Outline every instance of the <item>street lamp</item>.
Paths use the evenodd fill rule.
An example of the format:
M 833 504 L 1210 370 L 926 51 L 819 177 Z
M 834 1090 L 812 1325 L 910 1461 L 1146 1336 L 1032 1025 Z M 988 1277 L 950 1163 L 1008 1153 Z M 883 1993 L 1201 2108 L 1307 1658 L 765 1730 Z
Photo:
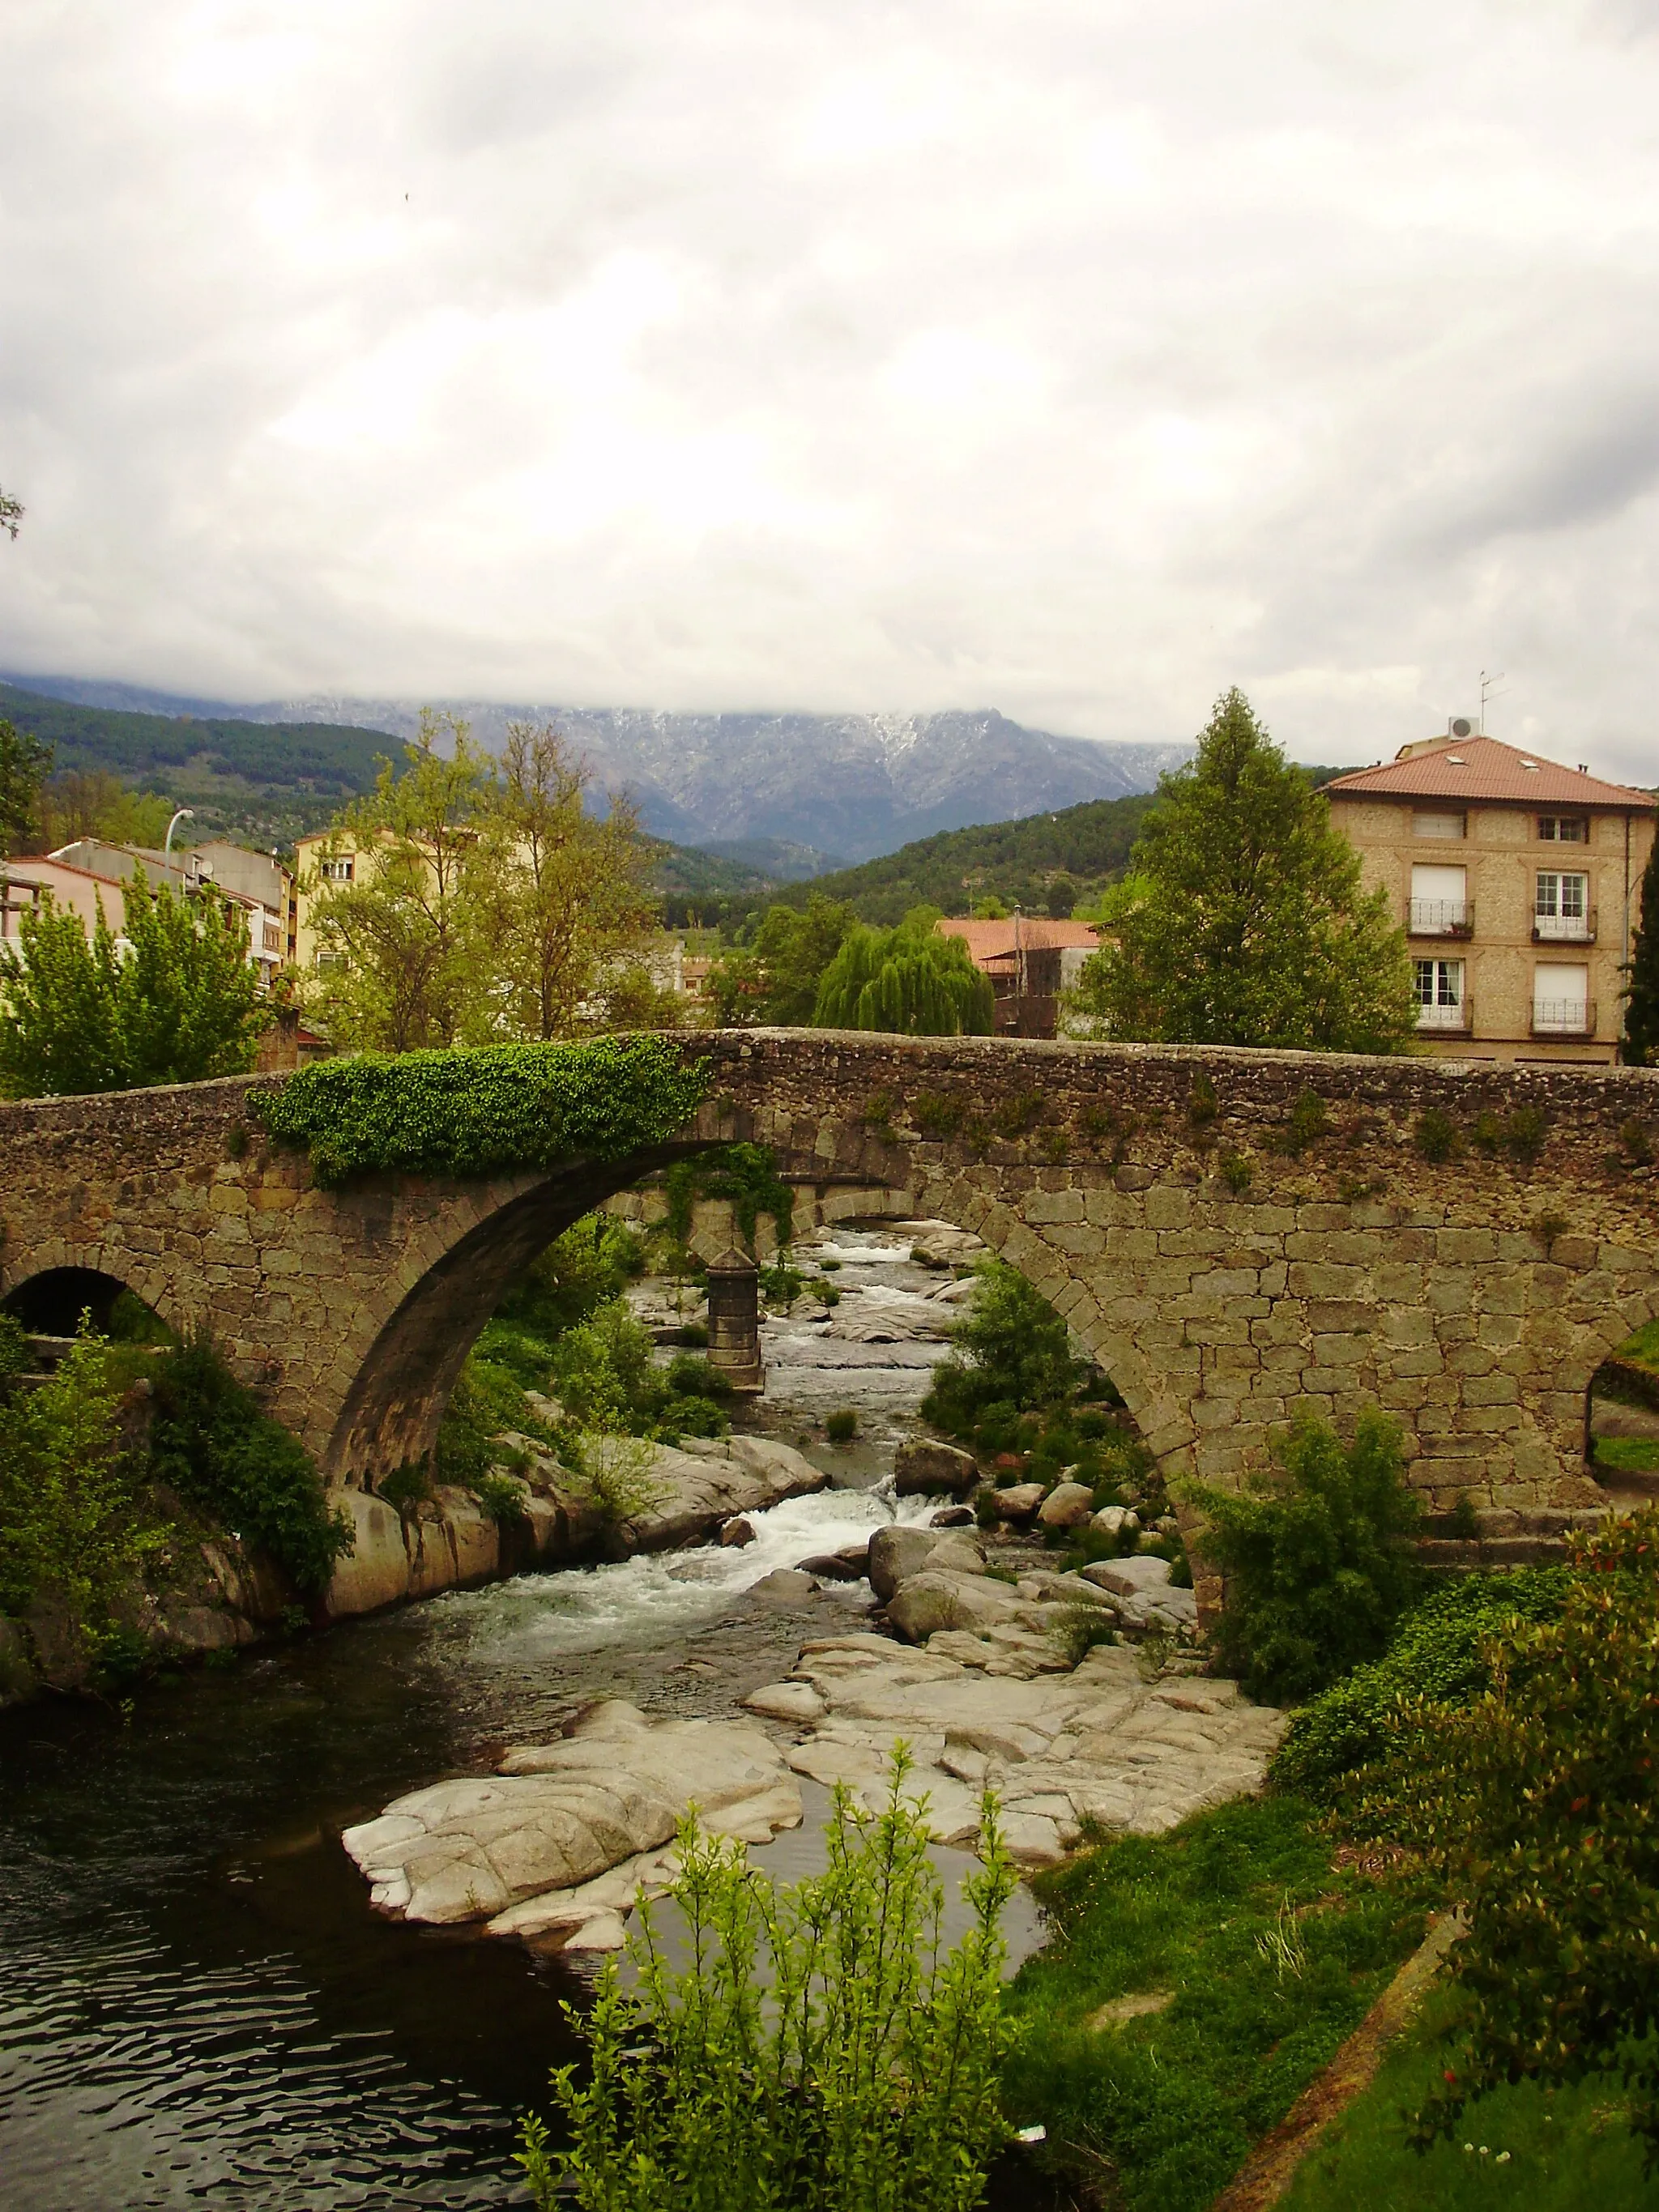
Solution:
M 167 829 L 164 843 L 164 860 L 170 856 L 173 833 L 179 823 L 185 819 L 194 819 L 194 811 L 188 808 L 181 808 L 173 814 Z

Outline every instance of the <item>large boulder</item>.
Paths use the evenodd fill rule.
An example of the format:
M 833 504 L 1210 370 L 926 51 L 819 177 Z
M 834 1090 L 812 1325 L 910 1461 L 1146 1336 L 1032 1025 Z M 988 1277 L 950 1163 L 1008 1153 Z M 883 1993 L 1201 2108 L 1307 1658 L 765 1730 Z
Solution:
M 1101 1509 L 1091 1516 L 1090 1526 L 1093 1533 L 1115 1540 L 1126 1530 L 1138 1534 L 1141 1527 L 1139 1516 L 1133 1509 L 1121 1505 L 1111 1505 Z
M 935 1440 L 916 1439 L 902 1445 L 895 1456 L 895 1486 L 899 1494 L 916 1494 L 941 1490 L 960 1498 L 966 1498 L 977 1486 L 981 1477 L 974 1455 L 956 1446 Z
M 655 1492 L 654 1502 L 630 1522 L 631 1548 L 651 1553 L 711 1540 L 730 1518 L 764 1510 L 792 1498 L 813 1493 L 827 1486 L 830 1477 L 793 1449 L 764 1438 L 738 1436 L 719 1440 L 682 1439 L 678 1447 L 656 1446 L 646 1473 L 646 1484 Z
M 1018 1621 L 1024 1608 L 1014 1592 L 1006 1586 L 983 1577 L 936 1571 L 930 1567 L 906 1580 L 886 1607 L 890 1624 L 909 1642 L 921 1644 L 938 1631 L 957 1629 L 980 1634 L 993 1627 Z
M 975 1535 L 962 1530 L 942 1531 L 891 1523 L 873 1532 L 868 1548 L 867 1571 L 877 1600 L 886 1604 L 908 1578 L 927 1569 L 982 1576 L 986 1570 L 984 1550 Z
M 1081 1526 L 1091 1518 L 1093 1511 L 1092 1492 L 1089 1486 L 1076 1482 L 1060 1481 L 1044 1499 L 1036 1514 L 1038 1523 L 1045 1528 L 1062 1530 Z
M 1169 1561 L 1152 1554 L 1139 1554 L 1127 1558 L 1091 1564 L 1079 1570 L 1085 1579 L 1114 1595 L 1130 1598 L 1164 1589 L 1170 1583 L 1171 1570 Z
M 1036 1514 L 1043 1499 L 1043 1488 L 1040 1483 L 1028 1482 L 995 1490 L 989 1494 L 991 1508 L 998 1519 L 1012 1522 L 1029 1522 Z
M 799 1790 L 775 1747 L 759 1728 L 747 1722 L 650 1721 L 634 1706 L 615 1699 L 587 1711 L 562 1740 L 507 1753 L 494 1776 L 444 1782 L 398 1799 L 379 1819 L 345 1831 L 343 1845 L 373 1885 L 373 1901 L 380 1909 L 408 1919 L 440 1924 L 497 1918 L 518 1906 L 513 1922 L 491 1932 L 527 1934 L 569 1922 L 565 1898 L 615 1867 L 666 1844 L 690 1802 L 710 1832 L 761 1842 L 803 1817 Z M 534 1898 L 545 1906 L 540 1915 L 524 1913 L 523 1902 Z M 611 1899 L 605 1911 L 626 1909 Z
M 988 1249 L 981 1239 L 970 1233 L 948 1224 L 930 1223 L 922 1224 L 913 1237 L 911 1257 L 917 1263 L 932 1268 L 945 1269 L 970 1265 Z

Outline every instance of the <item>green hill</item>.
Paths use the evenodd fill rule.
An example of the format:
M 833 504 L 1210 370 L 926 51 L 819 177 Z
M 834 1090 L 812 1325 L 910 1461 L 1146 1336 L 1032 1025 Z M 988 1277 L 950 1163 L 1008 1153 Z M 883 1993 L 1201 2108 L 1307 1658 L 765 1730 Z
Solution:
M 56 770 L 105 771 L 131 788 L 160 794 L 197 809 L 196 837 L 220 831 L 264 846 L 283 845 L 325 823 L 344 800 L 374 785 L 380 756 L 398 756 L 396 741 L 377 732 L 323 724 L 266 725 L 235 720 L 167 716 L 77 705 L 49 698 L 0 682 L 0 716 L 54 747 Z
M 814 894 L 852 904 L 865 921 L 889 927 L 917 904 L 929 904 L 957 915 L 990 897 L 1028 913 L 1047 914 L 1055 901 L 1064 906 L 1067 893 L 1085 900 L 1121 872 L 1154 795 L 1141 794 L 1114 799 L 1087 801 L 1061 811 L 943 832 L 860 866 L 777 889 L 775 898 L 800 907 Z

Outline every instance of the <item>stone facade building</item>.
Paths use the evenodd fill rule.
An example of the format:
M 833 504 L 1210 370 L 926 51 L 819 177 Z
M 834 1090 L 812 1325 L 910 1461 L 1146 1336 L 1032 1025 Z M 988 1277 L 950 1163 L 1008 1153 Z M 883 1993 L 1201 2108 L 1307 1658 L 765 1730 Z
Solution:
M 1641 878 L 1652 846 L 1658 802 L 1650 793 L 1605 781 L 1475 732 L 1467 721 L 1454 721 L 1447 736 L 1403 747 L 1392 763 L 1346 775 L 1324 786 L 1334 823 L 1359 852 L 1367 890 L 1381 885 L 1411 942 L 1422 1042 L 1434 1051 L 1470 1060 L 1608 1062 L 1615 1060 L 1623 1025 L 1624 973 L 1640 915 Z

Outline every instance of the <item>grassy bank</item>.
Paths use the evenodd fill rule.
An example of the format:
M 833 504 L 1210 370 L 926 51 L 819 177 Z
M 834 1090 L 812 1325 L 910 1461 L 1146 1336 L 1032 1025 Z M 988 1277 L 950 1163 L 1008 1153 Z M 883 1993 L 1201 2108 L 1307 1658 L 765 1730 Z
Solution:
M 1413 1900 L 1340 1863 L 1310 1804 L 1285 1796 L 1230 1803 L 1158 1838 L 1128 1838 L 1104 1844 L 1037 1881 L 1038 1893 L 1055 1920 L 1051 1945 L 1022 1968 L 1011 1999 L 1025 2033 L 1005 2077 L 1010 2111 L 1017 2124 L 1045 2124 L 1048 2160 L 1093 2200 L 1133 2212 L 1201 2212 L 1335 2051 L 1422 1936 L 1423 1913 Z
M 1528 2212 L 1634 2212 L 1656 2202 L 1656 2185 L 1642 2175 L 1642 2148 L 1626 2125 L 1626 2104 L 1606 2078 L 1553 2091 L 1529 2084 L 1498 2089 L 1469 2109 L 1455 2136 L 1420 2155 L 1406 2146 L 1407 2118 L 1437 2087 L 1447 2055 L 1440 2034 L 1454 2016 L 1454 2000 L 1442 1990 L 1426 2004 L 1419 2026 L 1396 2044 L 1372 2084 L 1327 2131 L 1300 2168 L 1284 2201 L 1284 2212 L 1349 2212 L 1353 2206 L 1387 2207 L 1389 2212 L 1497 2212 L 1523 2205 Z

